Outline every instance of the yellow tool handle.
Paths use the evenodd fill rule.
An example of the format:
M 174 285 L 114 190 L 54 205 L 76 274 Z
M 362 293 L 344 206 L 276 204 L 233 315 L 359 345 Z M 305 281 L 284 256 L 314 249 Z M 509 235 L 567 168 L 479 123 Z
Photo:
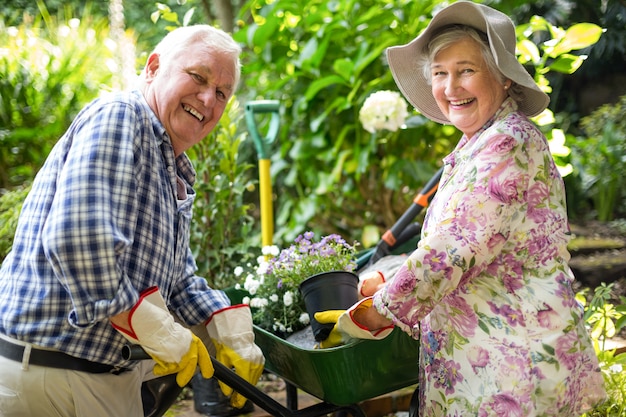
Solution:
M 272 189 L 270 173 L 270 159 L 259 159 L 259 176 L 261 221 L 262 233 L 262 245 L 263 247 L 272 245 L 274 232 L 273 227 L 273 214 L 272 193 Z

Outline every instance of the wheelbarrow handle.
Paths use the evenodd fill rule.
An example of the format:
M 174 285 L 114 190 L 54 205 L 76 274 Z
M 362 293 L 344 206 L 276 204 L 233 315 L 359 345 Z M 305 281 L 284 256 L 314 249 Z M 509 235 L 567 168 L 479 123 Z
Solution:
M 223 382 L 245 397 L 249 399 L 271 414 L 279 416 L 294 416 L 293 412 L 285 407 L 238 375 L 233 371 L 211 356 L 211 360 L 214 370 L 214 377 Z M 151 358 L 140 345 L 132 345 L 126 344 L 122 350 L 122 357 L 126 360 L 146 360 Z
M 411 205 L 389 230 L 384 234 L 382 239 L 391 247 L 395 246 L 396 240 L 400 234 L 424 208 L 427 207 L 430 201 L 438 189 L 439 182 L 444 168 L 440 168 L 431 178 L 414 199 Z
M 254 386 L 239 376 L 234 372 L 218 361 L 212 356 L 210 357 L 214 370 L 214 376 L 218 379 L 230 386 L 247 397 L 247 390 L 241 390 L 240 387 L 256 389 Z M 148 353 L 139 345 L 125 345 L 122 350 L 122 357 L 126 360 L 145 360 L 152 359 Z
M 437 190 L 444 168 L 440 168 L 415 197 L 411 205 L 395 223 L 392 227 L 385 232 L 380 240 L 369 256 L 369 259 L 362 258 L 359 263 L 366 267 L 371 265 L 383 257 L 391 253 L 392 250 L 409 240 L 418 233 L 422 226 L 411 222 L 427 206 Z
M 356 417 L 365 417 L 365 415 L 357 404 L 346 406 L 340 406 L 324 402 L 317 403 L 301 410 L 292 410 L 284 406 L 249 382 L 238 375 L 212 356 L 210 357 L 214 370 L 214 377 L 231 387 L 235 391 L 239 393 L 263 409 L 271 415 L 281 417 L 317 417 L 344 410 L 350 411 L 350 414 Z M 126 344 L 122 350 L 122 357 L 126 360 L 146 360 L 151 358 L 140 345 L 134 345 Z

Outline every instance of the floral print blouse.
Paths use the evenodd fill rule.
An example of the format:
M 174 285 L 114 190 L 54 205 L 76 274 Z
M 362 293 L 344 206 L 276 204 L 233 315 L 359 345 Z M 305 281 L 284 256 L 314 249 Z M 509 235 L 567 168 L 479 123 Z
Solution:
M 603 378 L 571 284 L 574 278 L 567 264 L 570 256 L 566 248 L 569 232 L 566 209 L 564 185 L 551 156 L 545 137 L 527 117 L 517 110 L 516 102 L 508 98 L 486 125 L 471 138 L 463 137 L 454 151 L 444 159 L 445 166 L 439 189 L 428 210 L 419 244 L 387 286 L 374 296 L 374 307 L 415 338 L 421 338 L 420 367 L 420 416 L 520 416 L 578 416 L 605 398 Z

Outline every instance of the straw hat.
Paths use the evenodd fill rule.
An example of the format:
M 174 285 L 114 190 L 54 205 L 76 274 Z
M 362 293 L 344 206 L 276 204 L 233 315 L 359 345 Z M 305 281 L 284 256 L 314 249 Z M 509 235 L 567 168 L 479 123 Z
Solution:
M 446 124 L 450 123 L 438 107 L 432 94 L 431 87 L 418 64 L 418 58 L 424 54 L 424 50 L 437 30 L 445 26 L 456 24 L 467 25 L 485 33 L 488 38 L 490 48 L 496 63 L 501 72 L 515 83 L 523 94 L 522 100 L 518 102 L 518 109 L 531 117 L 540 114 L 549 104 L 549 97 L 541 91 L 533 79 L 517 59 L 515 55 L 516 41 L 515 26 L 508 16 L 487 6 L 466 1 L 457 1 L 435 15 L 427 27 L 417 38 L 405 45 L 391 47 L 387 49 L 388 62 L 397 85 L 408 101 L 427 117 L 437 122 Z

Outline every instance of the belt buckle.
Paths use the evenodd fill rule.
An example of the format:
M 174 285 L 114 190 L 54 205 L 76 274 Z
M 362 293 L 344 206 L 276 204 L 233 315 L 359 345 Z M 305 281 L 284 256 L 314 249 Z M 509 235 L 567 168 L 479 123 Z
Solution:
M 116 367 L 118 366 L 114 367 L 108 372 L 114 375 L 119 375 L 130 370 L 129 368 L 123 367 Z

